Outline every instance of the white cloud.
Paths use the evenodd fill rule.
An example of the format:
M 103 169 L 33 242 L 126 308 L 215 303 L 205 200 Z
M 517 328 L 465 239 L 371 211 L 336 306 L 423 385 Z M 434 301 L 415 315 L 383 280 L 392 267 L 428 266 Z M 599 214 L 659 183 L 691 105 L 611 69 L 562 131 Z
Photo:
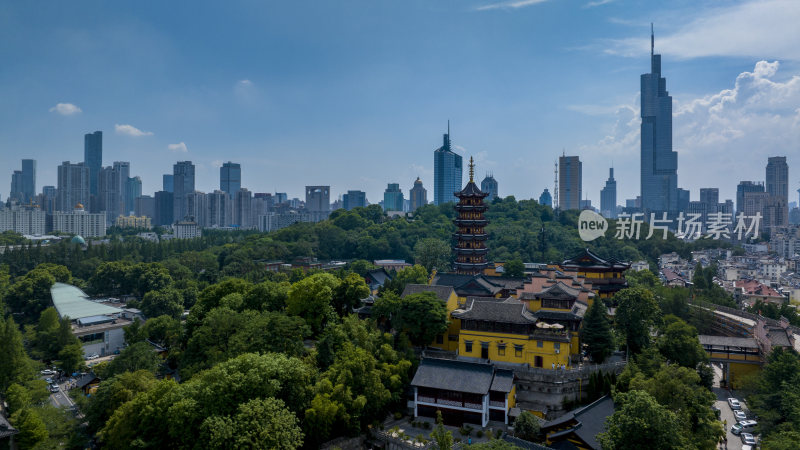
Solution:
M 131 125 L 127 124 L 115 124 L 115 132 L 118 134 L 134 137 L 150 136 L 154 133 L 147 131 L 143 131 Z
M 49 109 L 50 112 L 55 112 L 61 115 L 68 116 L 80 113 L 82 112 L 81 108 L 73 104 L 69 103 L 59 103 Z
M 611 3 L 616 0 L 599 0 L 595 1 L 591 1 L 584 5 L 584 8 L 590 8 L 600 6 Z
M 699 187 L 720 187 L 721 198 L 733 198 L 738 180 L 763 180 L 768 155 L 796 157 L 800 142 L 800 75 L 781 77 L 779 62 L 758 61 L 752 70 L 738 75 L 732 87 L 715 93 L 684 101 L 673 100 L 673 149 L 678 152 L 680 186 L 691 189 L 695 199 Z M 617 110 L 617 119 L 610 133 L 594 144 L 581 147 L 580 155 L 590 163 L 602 164 L 614 156 L 614 161 L 622 161 L 623 170 L 617 173 L 638 173 L 640 140 L 639 135 L 640 119 L 638 100 Z M 626 180 L 628 193 L 638 191 L 638 177 Z
M 760 58 L 766 57 L 783 59 L 800 60 L 800 25 L 800 2 L 793 0 L 754 0 L 734 6 L 702 9 L 698 15 L 685 18 L 684 25 L 667 35 L 659 35 L 656 23 L 656 49 L 658 53 L 678 58 L 693 58 L 715 56 L 751 57 Z M 605 52 L 628 57 L 640 57 L 649 51 L 649 36 L 642 32 L 643 36 L 616 40 L 607 40 L 601 44 Z
M 252 81 L 248 79 L 245 79 L 238 81 L 237 86 L 244 87 L 249 87 L 253 85 Z
M 499 9 L 516 9 L 524 7 L 539 4 L 545 2 L 549 0 L 512 0 L 508 1 L 504 1 L 485 5 L 474 8 L 475 10 L 480 11 Z
M 170 144 L 167 146 L 169 150 L 179 153 L 184 153 L 188 152 L 188 148 L 184 142 L 179 142 L 181 143 L 174 144 Z

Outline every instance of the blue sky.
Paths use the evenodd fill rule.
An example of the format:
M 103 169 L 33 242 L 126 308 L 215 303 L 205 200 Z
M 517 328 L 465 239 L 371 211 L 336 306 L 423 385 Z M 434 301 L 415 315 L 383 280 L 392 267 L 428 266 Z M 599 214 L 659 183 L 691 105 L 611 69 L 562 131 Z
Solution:
M 639 191 L 638 76 L 649 70 L 649 22 L 656 22 L 656 51 L 663 54 L 663 73 L 675 101 L 674 146 L 679 153 L 679 183 L 697 199 L 699 187 L 721 187 L 721 198 L 734 198 L 737 180 L 763 180 L 767 155 L 787 155 L 790 168 L 790 193 L 800 186 L 800 26 L 800 1 L 785 0 L 695 2 L 691 1 L 441 0 L 367 1 L 88 2 L 2 2 L 0 16 L 0 195 L 7 197 L 11 174 L 25 157 L 38 159 L 37 187 L 56 183 L 56 167 L 63 160 L 82 161 L 84 132 L 104 131 L 104 163 L 131 161 L 131 173 L 142 176 L 145 194 L 160 189 L 161 173 L 170 173 L 175 160 L 192 160 L 197 166 L 197 188 L 206 192 L 218 188 L 218 167 L 227 159 L 243 164 L 243 185 L 256 192 L 282 191 L 301 198 L 304 185 L 330 184 L 334 198 L 350 189 L 366 190 L 370 202 L 378 203 L 388 182 L 398 182 L 406 193 L 419 175 L 433 198 L 433 155 L 450 119 L 453 143 L 466 158 L 475 155 L 478 175 L 493 171 L 501 194 L 531 199 L 553 185 L 553 163 L 563 150 L 584 160 L 584 194 L 596 203 L 612 162 L 618 180 L 619 204 Z

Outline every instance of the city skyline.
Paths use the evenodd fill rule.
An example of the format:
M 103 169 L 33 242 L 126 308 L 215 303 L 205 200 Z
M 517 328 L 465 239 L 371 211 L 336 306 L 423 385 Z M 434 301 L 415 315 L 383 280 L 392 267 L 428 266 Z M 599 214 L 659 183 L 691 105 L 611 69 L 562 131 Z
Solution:
M 371 56 L 394 47 L 401 30 L 392 27 L 387 38 L 345 51 L 343 46 L 362 35 L 352 32 L 334 38 L 331 59 L 315 44 L 318 34 L 305 39 L 283 26 L 266 35 L 244 17 L 249 13 L 265 22 L 300 12 L 287 5 L 246 10 L 239 4 L 220 12 L 243 29 L 223 37 L 224 43 L 240 45 L 229 70 L 175 83 L 188 75 L 166 56 L 197 65 L 197 50 L 208 42 L 193 34 L 181 39 L 182 25 L 167 29 L 146 7 L 125 9 L 96 7 L 94 25 L 66 26 L 69 17 L 85 13 L 84 8 L 54 8 L 41 14 L 41 21 L 24 20 L 36 12 L 23 5 L 2 5 L 0 14 L 10 25 L 0 33 L 17 36 L 0 44 L 12 56 L 30 49 L 11 47 L 28 35 L 36 51 L 11 68 L 0 92 L 15 108 L 0 112 L 3 124 L 0 139 L 0 193 L 5 201 L 12 172 L 22 158 L 37 159 L 37 191 L 56 183 L 57 167 L 64 161 L 82 161 L 81 136 L 98 130 L 104 132 L 103 165 L 129 160 L 132 174 L 141 176 L 145 195 L 160 190 L 161 178 L 177 160 L 192 160 L 197 167 L 197 189 L 212 193 L 222 161 L 231 160 L 243 164 L 242 185 L 254 192 L 287 192 L 302 199 L 304 185 L 330 184 L 332 201 L 349 190 L 362 190 L 376 203 L 388 182 L 398 181 L 404 190 L 418 175 L 426 186 L 434 186 L 431 155 L 447 119 L 451 119 L 453 148 L 462 157 L 474 155 L 482 168 L 492 171 L 503 186 L 502 195 L 536 199 L 545 187 L 552 191 L 552 163 L 563 148 L 584 161 L 584 195 L 596 206 L 611 158 L 617 171 L 618 203 L 638 195 L 638 75 L 647 71 L 649 22 L 655 22 L 657 43 L 673 97 L 675 148 L 679 155 L 680 188 L 690 189 L 695 201 L 700 187 L 719 186 L 721 199 L 734 199 L 738 180 L 762 180 L 763 158 L 788 155 L 790 192 L 799 186 L 791 161 L 800 143 L 800 131 L 791 128 L 800 91 L 797 50 L 788 45 L 799 32 L 784 25 L 798 17 L 798 6 L 787 2 L 736 2 L 718 8 L 696 8 L 684 3 L 652 10 L 635 3 L 619 1 L 593 8 L 547 2 L 520 8 L 480 2 L 450 7 L 414 3 L 369 9 L 382 21 L 397 14 L 399 27 L 418 19 L 425 30 L 440 26 L 445 15 L 452 21 L 430 35 L 442 41 L 417 57 L 418 40 L 401 47 L 398 60 Z M 387 78 L 401 95 L 387 101 L 402 108 L 382 108 L 384 85 L 355 85 L 342 81 L 352 75 L 361 82 L 371 68 L 377 72 L 369 79 L 380 78 L 387 69 L 404 69 Z M 79 82 L 57 76 L 94 70 L 92 45 L 108 58 L 114 42 L 127 56 Z M 282 63 L 268 67 L 235 59 L 255 46 L 239 39 L 250 33 Z M 286 81 L 307 64 L 317 65 L 331 87 L 319 90 L 316 76 Z M 736 50 L 726 45 L 724 37 L 733 32 L 760 35 Z M 574 25 L 557 31 L 545 22 L 565 14 L 575 14 Z M 476 26 L 477 38 L 453 40 L 446 31 L 463 30 Z M 168 76 L 154 74 L 137 58 L 164 63 Z M 343 87 L 354 102 L 345 106 L 333 90 Z M 307 99 L 319 99 L 321 111 L 307 114 Z M 58 63 L 58 72 L 47 77 L 39 66 Z M 99 37 L 117 25 L 119 30 L 107 44 Z M 419 78 L 408 70 L 441 66 Z M 213 61 L 226 57 L 215 47 L 206 46 Z M 358 2 L 334 9 L 340 13 L 357 11 Z M 534 75 L 535 62 L 547 62 L 549 70 Z M 348 26 L 367 22 L 363 12 L 348 21 Z M 540 33 L 553 38 L 546 43 L 529 44 Z M 100 84 L 125 67 L 132 73 Z M 280 37 L 293 52 L 274 48 Z M 580 95 L 569 94 L 570 86 L 581 85 Z M 482 70 L 486 65 L 518 70 Z M 287 98 L 280 93 L 281 88 L 300 97 Z M 142 30 L 154 31 L 149 39 L 140 38 Z M 262 126 L 282 114 L 273 127 Z M 291 55 L 308 57 L 301 65 Z M 584 75 L 587 65 L 592 68 L 591 80 Z M 374 164 L 376 151 L 385 164 Z M 22 30 L 17 23 L 37 24 Z M 38 81 L 42 89 L 27 88 Z M 319 162 L 305 168 L 309 158 Z M 508 30 L 490 37 L 503 26 Z

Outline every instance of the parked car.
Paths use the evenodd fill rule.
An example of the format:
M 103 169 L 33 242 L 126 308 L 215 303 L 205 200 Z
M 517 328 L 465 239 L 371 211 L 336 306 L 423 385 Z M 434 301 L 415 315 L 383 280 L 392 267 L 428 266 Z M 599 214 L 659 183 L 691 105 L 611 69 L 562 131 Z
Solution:
M 731 432 L 736 435 L 738 435 L 741 433 L 751 433 L 757 427 L 757 422 L 753 420 L 745 420 L 739 422 L 735 424 L 731 427 Z
M 755 445 L 756 443 L 755 437 L 752 434 L 748 433 L 742 433 L 740 437 L 741 437 L 742 443 L 746 445 Z
M 51 393 L 54 393 L 59 392 L 60 388 L 57 384 L 52 384 L 49 389 Z
M 739 410 L 741 409 L 741 405 L 738 399 L 734 398 L 728 398 L 727 401 L 732 410 Z
M 99 358 L 99 355 L 97 354 L 91 354 L 86 357 L 86 360 L 91 360 Z
M 55 375 L 56 373 L 57 372 L 51 369 L 45 369 L 40 372 L 42 376 L 43 375 Z
M 734 410 L 733 413 L 737 421 L 742 421 L 747 419 L 747 417 L 746 413 L 742 410 Z
M 51 377 L 47 377 L 45 380 L 48 384 L 52 384 L 53 382 L 52 378 Z

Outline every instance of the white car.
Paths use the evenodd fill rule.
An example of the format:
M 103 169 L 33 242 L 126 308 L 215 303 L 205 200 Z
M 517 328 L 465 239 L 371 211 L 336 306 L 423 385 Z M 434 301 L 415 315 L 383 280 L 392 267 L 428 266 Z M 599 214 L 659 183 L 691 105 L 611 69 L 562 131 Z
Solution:
M 45 369 L 40 372 L 42 376 L 43 375 L 55 375 L 56 373 L 56 371 L 49 369 Z
M 728 398 L 727 401 L 732 410 L 739 410 L 741 409 L 741 405 L 738 399 L 734 398 Z
M 746 413 L 744 411 L 740 410 L 734 410 L 733 412 L 735 417 L 737 421 L 743 421 L 747 419 Z
M 746 445 L 755 445 L 756 443 L 755 437 L 752 434 L 748 433 L 742 433 L 740 437 L 741 437 L 742 443 Z
M 99 355 L 97 354 L 91 354 L 86 357 L 86 360 L 93 360 L 99 358 Z

